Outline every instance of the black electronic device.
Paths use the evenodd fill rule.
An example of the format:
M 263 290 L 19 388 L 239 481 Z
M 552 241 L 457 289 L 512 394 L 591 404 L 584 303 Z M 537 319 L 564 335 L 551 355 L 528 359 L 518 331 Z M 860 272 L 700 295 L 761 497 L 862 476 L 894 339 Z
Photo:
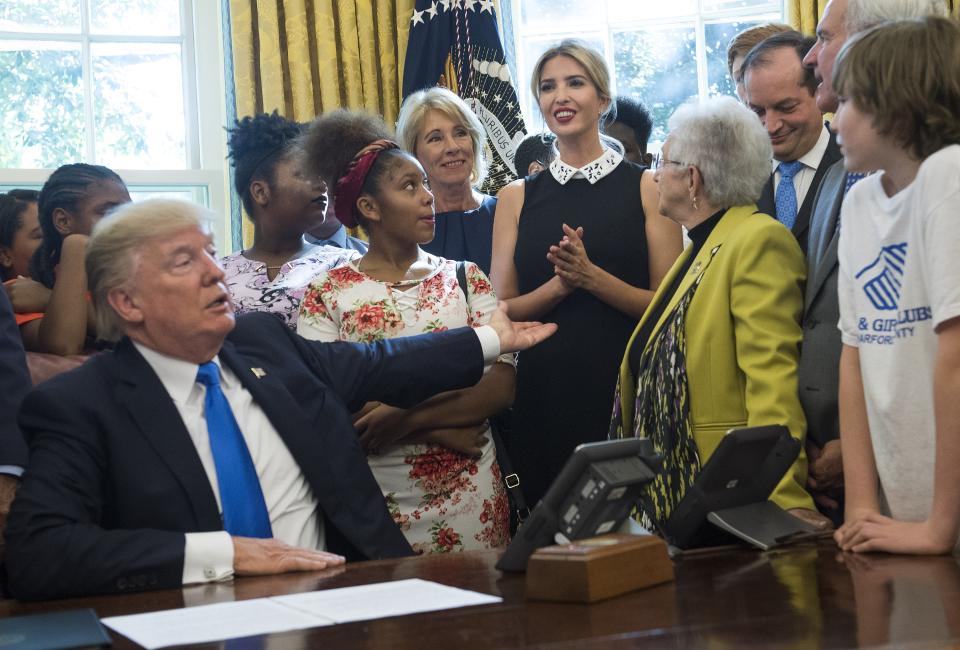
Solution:
M 543 498 L 519 529 L 496 567 L 504 571 L 524 571 L 530 555 L 538 548 L 556 543 L 558 533 L 570 541 L 616 531 L 629 515 L 638 500 L 642 486 L 654 479 L 659 463 L 649 439 L 629 438 L 625 439 L 582 444 L 577 447 Z
M 684 549 L 728 543 L 736 537 L 765 550 L 799 535 L 817 533 L 816 529 L 794 517 L 769 500 L 769 496 L 797 458 L 801 445 L 784 426 L 772 425 L 729 430 L 702 469 L 695 482 L 674 509 L 661 531 L 671 545 Z

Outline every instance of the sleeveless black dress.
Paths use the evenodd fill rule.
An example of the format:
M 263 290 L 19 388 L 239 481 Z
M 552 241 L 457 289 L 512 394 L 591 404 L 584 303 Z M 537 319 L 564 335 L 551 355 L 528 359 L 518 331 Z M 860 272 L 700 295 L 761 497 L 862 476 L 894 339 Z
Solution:
M 531 507 L 539 501 L 577 444 L 606 439 L 620 362 L 637 320 L 607 305 L 584 290 L 576 290 L 540 319 L 560 325 L 556 335 L 518 356 L 517 386 L 509 448 L 525 496 Z M 554 276 L 554 266 L 545 258 L 549 248 L 563 237 L 562 224 L 584 228 L 584 246 L 592 262 L 632 286 L 650 288 L 645 222 L 639 189 L 643 168 L 625 160 L 593 185 L 583 178 L 574 178 L 561 185 L 548 170 L 526 178 L 524 204 L 520 215 L 514 259 L 521 295 L 532 291 Z

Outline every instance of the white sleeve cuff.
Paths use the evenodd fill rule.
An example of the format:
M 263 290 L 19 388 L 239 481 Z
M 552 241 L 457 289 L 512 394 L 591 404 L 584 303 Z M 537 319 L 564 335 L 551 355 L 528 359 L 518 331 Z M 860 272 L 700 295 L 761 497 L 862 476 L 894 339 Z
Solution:
M 234 573 L 233 569 L 234 549 L 230 535 L 225 531 L 199 533 L 186 533 L 182 584 L 186 585 L 195 583 L 224 581 L 232 578 Z
M 24 468 L 20 466 L 14 465 L 0 465 L 0 474 L 11 475 L 20 478 L 24 472 Z
M 479 339 L 483 354 L 485 367 L 491 365 L 497 358 L 500 354 L 500 340 L 495 330 L 490 325 L 486 325 L 473 329 Z

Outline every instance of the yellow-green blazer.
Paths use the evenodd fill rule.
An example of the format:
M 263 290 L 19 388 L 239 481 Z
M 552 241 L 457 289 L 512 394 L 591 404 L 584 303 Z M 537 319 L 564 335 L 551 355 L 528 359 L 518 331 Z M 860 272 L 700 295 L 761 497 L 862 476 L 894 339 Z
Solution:
M 693 433 L 701 461 L 705 463 L 729 428 L 774 424 L 786 425 L 793 436 L 803 442 L 807 428 L 798 395 L 798 358 L 802 333 L 800 324 L 806 266 L 803 254 L 794 236 L 781 224 L 750 205 L 730 208 L 716 225 L 656 324 L 655 333 L 701 272 L 704 276 L 690 305 L 685 324 L 687 372 Z M 774 491 L 772 500 L 785 509 L 799 507 L 815 509 L 805 486 L 808 466 L 804 451 Z M 647 317 L 643 318 L 631 337 L 620 368 L 620 392 L 624 434 L 632 432 L 637 387 L 629 365 L 629 349 Z M 690 251 L 689 247 L 677 260 L 655 294 L 650 306 L 662 299 Z

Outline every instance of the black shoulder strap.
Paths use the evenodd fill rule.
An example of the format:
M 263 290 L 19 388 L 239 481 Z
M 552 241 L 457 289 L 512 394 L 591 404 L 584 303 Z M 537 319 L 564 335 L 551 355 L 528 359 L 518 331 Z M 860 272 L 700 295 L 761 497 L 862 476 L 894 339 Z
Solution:
M 523 494 L 520 488 L 520 480 L 513 468 L 512 463 L 504 443 L 498 431 L 497 417 L 493 416 L 491 420 L 491 431 L 496 453 L 496 458 L 501 470 L 502 479 L 513 504 L 518 519 L 521 523 L 529 513 Z M 469 297 L 466 273 L 466 263 L 462 260 L 456 262 L 456 271 L 458 283 L 467 303 L 467 309 L 469 314 Z
M 466 262 L 461 260 L 456 262 L 456 276 L 460 287 L 468 304 L 469 305 L 469 296 L 467 287 L 466 268 Z M 468 313 L 469 311 L 469 306 L 468 307 Z

